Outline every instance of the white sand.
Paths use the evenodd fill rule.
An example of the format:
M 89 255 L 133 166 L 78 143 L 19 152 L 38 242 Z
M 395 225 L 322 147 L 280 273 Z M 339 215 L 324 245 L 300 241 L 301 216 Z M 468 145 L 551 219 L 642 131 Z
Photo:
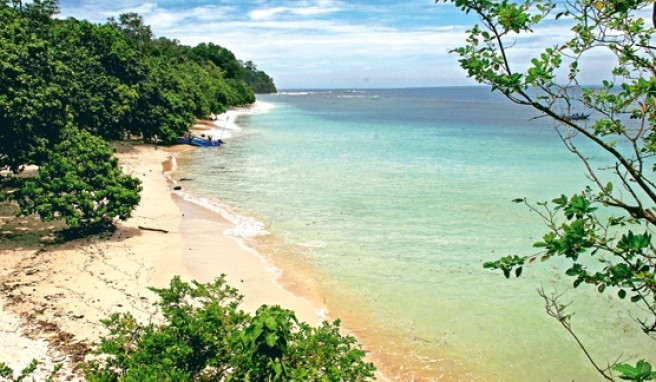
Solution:
M 142 201 L 129 220 L 119 224 L 116 232 L 109 238 L 80 240 L 62 245 L 44 245 L 37 242 L 20 245 L 4 242 L 0 252 L 0 303 L 4 303 L 0 315 L 3 344 L 0 348 L 0 361 L 10 362 L 11 368 L 22 369 L 33 357 L 42 361 L 46 369 L 55 361 L 62 362 L 65 358 L 56 349 L 66 352 L 97 340 L 105 331 L 100 321 L 114 312 L 130 311 L 140 320 L 147 320 L 156 313 L 153 306 L 154 296 L 147 286 L 163 287 L 176 274 L 187 280 L 209 281 L 225 272 L 229 283 L 246 295 L 243 308 L 252 312 L 262 304 L 277 304 L 296 311 L 299 319 L 312 323 L 320 322 L 319 312 L 324 308 L 315 306 L 280 287 L 272 273 L 266 270 L 260 259 L 222 232 L 231 227 L 228 222 L 200 207 L 172 199 L 171 186 L 163 175 L 163 163 L 176 151 L 161 148 L 157 151 L 151 146 L 137 146 L 133 152 L 118 155 L 124 172 L 140 178 L 143 183 Z M 139 226 L 166 230 L 168 233 L 140 229 Z M 56 380 L 66 380 L 68 373 L 62 372 Z M 36 339 L 27 339 L 26 332 Z M 70 363 L 64 367 L 70 369 Z

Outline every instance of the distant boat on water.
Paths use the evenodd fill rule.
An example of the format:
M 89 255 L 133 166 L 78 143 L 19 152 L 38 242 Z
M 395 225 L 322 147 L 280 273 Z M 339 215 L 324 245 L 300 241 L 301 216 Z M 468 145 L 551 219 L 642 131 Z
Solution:
M 569 120 L 585 120 L 589 118 L 590 114 L 591 113 L 581 113 L 577 112 L 570 115 L 562 115 L 563 118 Z

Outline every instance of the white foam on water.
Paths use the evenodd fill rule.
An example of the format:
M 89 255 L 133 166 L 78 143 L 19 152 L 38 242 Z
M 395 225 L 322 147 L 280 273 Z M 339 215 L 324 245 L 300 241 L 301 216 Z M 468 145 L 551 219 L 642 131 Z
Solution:
M 286 92 L 282 91 L 284 92 L 278 92 L 277 95 L 290 96 L 304 96 L 318 94 L 331 94 L 334 92 L 332 91 L 290 91 Z
M 227 111 L 217 116 L 217 118 L 214 122 L 215 127 L 205 132 L 205 134 L 211 135 L 213 139 L 217 139 L 228 140 L 235 136 L 235 134 L 242 131 L 242 128 L 236 123 L 240 116 L 254 114 L 265 113 L 274 108 L 274 104 L 269 102 L 257 101 L 248 107 L 241 107 L 231 108 Z
M 265 227 L 264 223 L 256 219 L 233 212 L 228 206 L 210 198 L 201 197 L 181 190 L 174 192 L 185 200 L 205 208 L 216 213 L 234 225 L 234 227 L 225 231 L 226 234 L 232 237 L 244 239 L 254 238 L 260 236 L 268 235 L 269 231 Z
M 234 225 L 233 228 L 225 229 L 223 233 L 235 240 L 242 249 L 258 258 L 266 271 L 272 274 L 274 283 L 281 289 L 286 290 L 280 281 L 283 274 L 283 270 L 273 264 L 271 260 L 247 244 L 246 240 L 260 236 L 269 235 L 270 233 L 262 222 L 254 218 L 235 213 L 230 207 L 215 200 L 194 195 L 194 194 L 178 190 L 173 192 L 188 202 L 192 203 L 219 215 L 227 220 Z M 329 319 L 329 312 L 327 308 L 323 307 L 315 310 L 320 322 Z M 297 296 L 306 301 L 305 297 Z
M 212 199 L 198 196 L 191 193 L 180 190 L 172 191 L 184 200 L 206 209 L 221 216 L 234 226 L 223 231 L 224 234 L 233 239 L 239 244 L 242 249 L 258 257 L 266 270 L 274 275 L 277 281 L 282 274 L 282 270 L 274 265 L 270 260 L 248 245 L 246 240 L 255 238 L 259 236 L 269 235 L 270 233 L 262 222 L 254 218 L 242 215 L 234 212 L 226 205 Z

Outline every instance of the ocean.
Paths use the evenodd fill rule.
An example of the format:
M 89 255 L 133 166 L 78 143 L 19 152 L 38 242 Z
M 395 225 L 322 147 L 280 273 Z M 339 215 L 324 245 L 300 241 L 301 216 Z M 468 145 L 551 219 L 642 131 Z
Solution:
M 358 337 L 385 375 L 393 381 L 584 381 L 600 379 L 570 336 L 545 310 L 537 288 L 564 293 L 563 302 L 571 302 L 573 328 L 601 363 L 638 354 L 653 354 L 655 348 L 626 314 L 626 303 L 609 294 L 599 295 L 584 287 L 573 290 L 561 259 L 528 266 L 521 278 L 506 280 L 501 274 L 483 269 L 483 263 L 510 254 L 536 254 L 532 244 L 548 231 L 539 216 L 511 200 L 526 197 L 535 203 L 580 191 L 589 183 L 579 160 L 565 149 L 549 120 L 482 87 L 441 88 L 353 90 L 297 90 L 259 97 L 255 108 L 237 120 L 239 127 L 221 148 L 197 150 L 179 155 L 176 177 L 193 179 L 184 183 L 184 196 L 215 209 L 237 224 L 229 234 L 250 245 L 285 274 L 296 273 L 310 279 L 328 308 L 330 319 L 341 318 L 346 329 Z

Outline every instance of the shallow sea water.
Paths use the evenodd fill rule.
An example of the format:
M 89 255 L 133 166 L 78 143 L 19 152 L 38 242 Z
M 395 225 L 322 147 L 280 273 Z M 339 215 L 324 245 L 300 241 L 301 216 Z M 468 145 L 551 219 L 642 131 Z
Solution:
M 594 371 L 560 325 L 546 315 L 537 287 L 565 292 L 572 281 L 564 279 L 557 260 L 527 268 L 522 279 L 505 280 L 501 275 L 482 269 L 483 263 L 507 254 L 534 254 L 532 246 L 546 231 L 539 218 L 522 205 L 510 203 L 512 199 L 525 196 L 535 202 L 578 191 L 586 185 L 583 166 L 563 146 L 547 120 L 536 119 L 533 111 L 515 105 L 483 88 L 434 88 L 418 89 L 347 91 L 297 91 L 257 97 L 263 111 L 242 116 L 238 122 L 242 129 L 218 150 L 198 150 L 179 157 L 178 175 L 194 179 L 184 184 L 186 192 L 230 209 L 231 216 L 240 218 L 236 233 L 289 272 L 299 269 L 311 274 L 333 318 L 342 317 L 345 326 L 359 337 L 388 376 L 395 380 L 529 381 L 596 380 Z M 627 320 L 619 302 L 607 295 L 597 296 L 586 290 L 567 291 L 565 301 L 573 300 L 574 326 L 598 357 L 611 359 L 643 349 L 656 349 Z

